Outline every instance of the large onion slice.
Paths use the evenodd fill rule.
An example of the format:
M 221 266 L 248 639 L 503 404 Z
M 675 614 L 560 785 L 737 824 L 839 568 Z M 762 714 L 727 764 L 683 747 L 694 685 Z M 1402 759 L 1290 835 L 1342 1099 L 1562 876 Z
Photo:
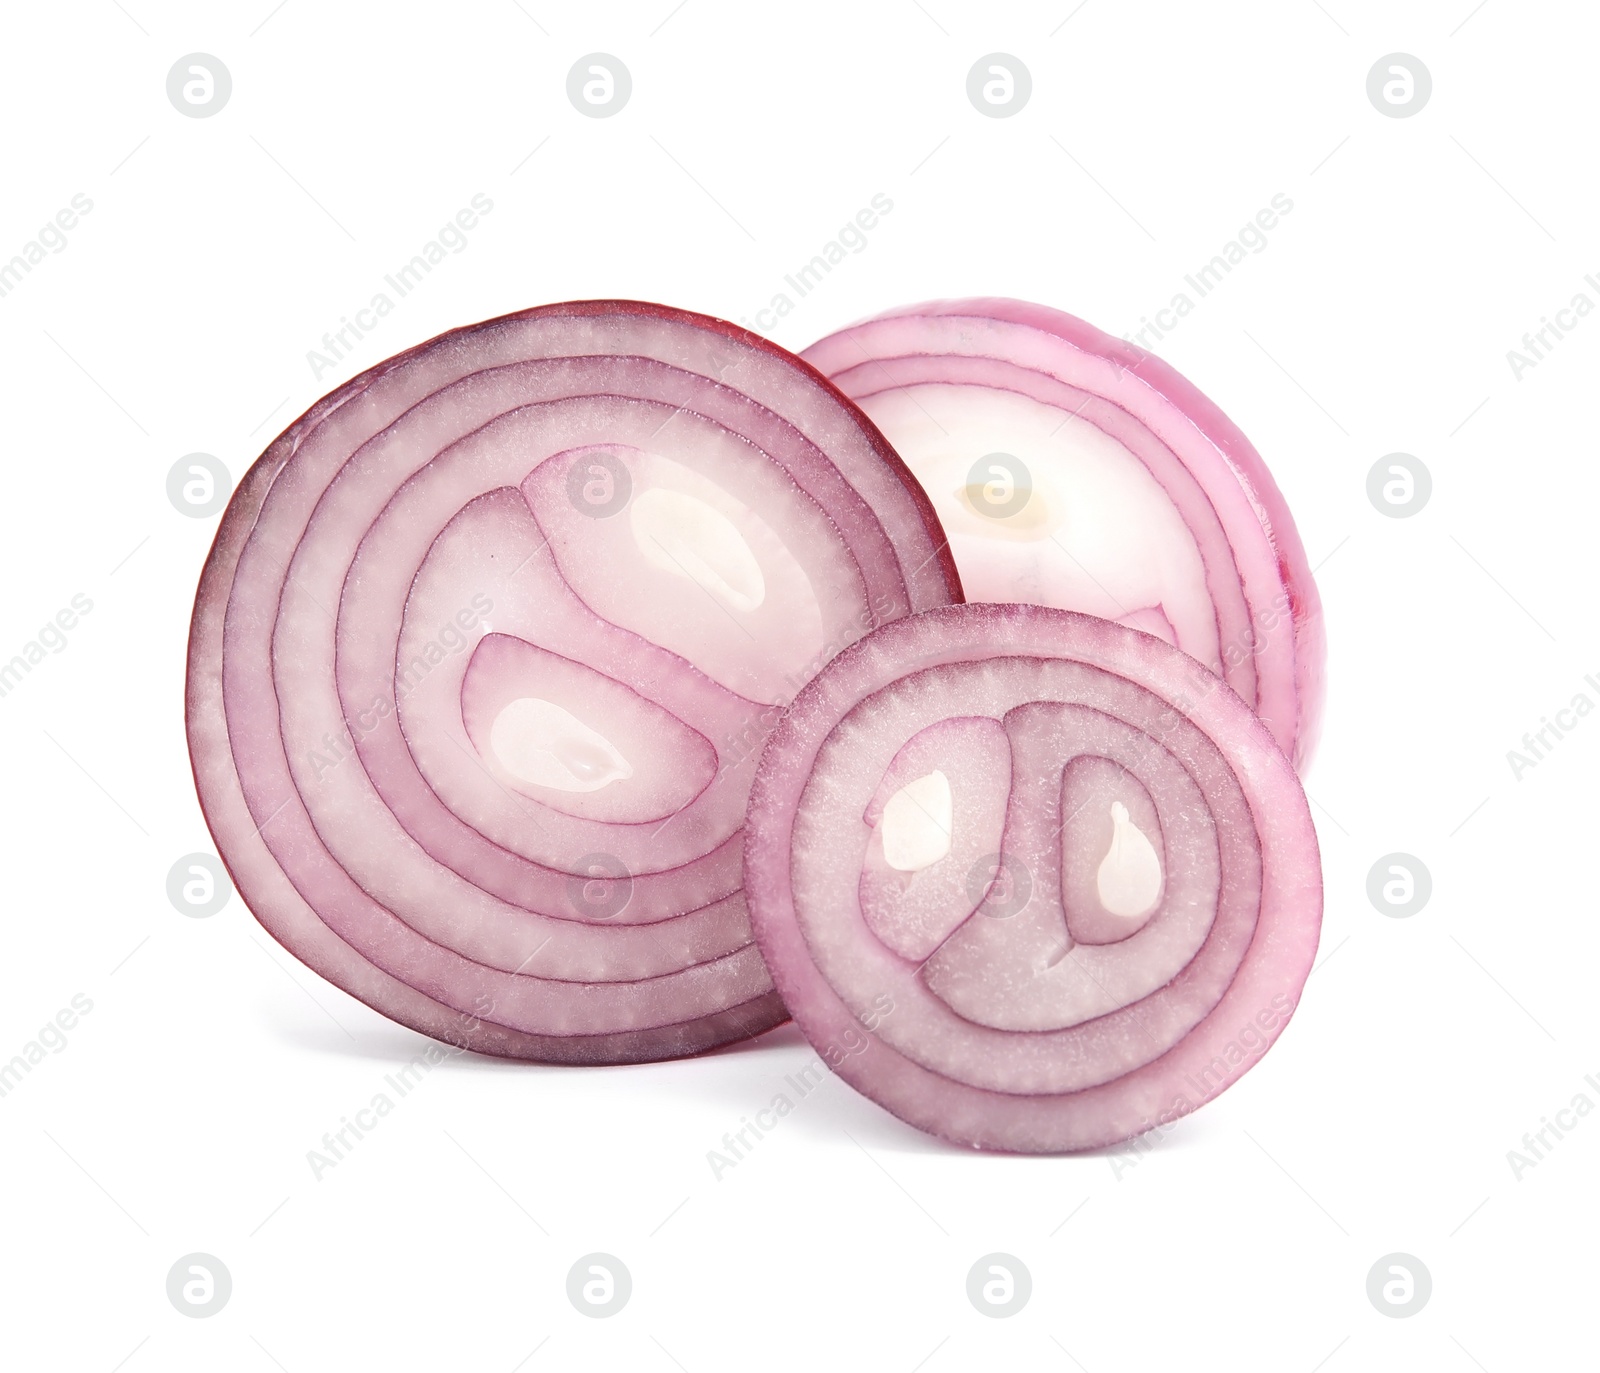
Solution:
M 959 597 L 959 586 L 926 499 L 870 424 L 822 378 L 781 350 L 731 325 L 656 305 L 594 302 L 546 307 L 453 332 L 376 367 L 314 407 L 274 442 L 238 488 L 201 579 L 192 626 L 187 703 L 191 754 L 205 815 L 238 888 L 267 930 L 318 972 L 388 1016 L 442 1039 L 486 1052 L 550 1061 L 633 1062 L 690 1053 L 768 1028 L 786 1016 L 751 938 L 740 885 L 741 824 L 759 747 L 783 706 L 822 663 L 873 626 Z
M 1303 765 L 1315 742 L 1322 700 L 1325 644 L 1319 597 L 1290 513 L 1260 456 L 1236 426 L 1188 381 L 1153 355 L 1058 310 L 1011 300 L 979 299 L 922 304 L 893 311 L 829 335 L 803 354 L 864 408 L 924 484 L 949 535 L 968 600 L 1039 603 L 1113 619 L 1164 638 L 1219 673 L 1264 720 L 1285 752 Z
M 841 654 L 801 692 L 767 744 L 746 819 L 745 886 L 756 938 L 795 1021 L 832 1066 L 860 1091 L 912 1124 L 960 1144 L 1030 1153 L 1102 1147 L 1171 1122 L 1227 1087 L 1258 1059 L 1289 1019 L 1311 965 L 1320 927 L 1321 885 L 1317 840 L 1298 777 L 1259 719 L 1200 664 L 1156 638 L 1101 619 L 1037 606 L 972 604 L 928 611 L 877 630 Z

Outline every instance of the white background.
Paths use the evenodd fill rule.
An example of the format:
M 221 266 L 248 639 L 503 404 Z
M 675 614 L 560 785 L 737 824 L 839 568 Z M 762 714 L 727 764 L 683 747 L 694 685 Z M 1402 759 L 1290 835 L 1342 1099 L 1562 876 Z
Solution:
M 1505 754 L 1596 674 L 1594 375 L 1600 320 L 1591 316 L 1518 381 L 1505 354 L 1600 272 L 1593 147 L 1600 26 L 1591 5 L 1270 0 L 1252 4 L 740 3 L 336 5 L 94 3 L 6 8 L 0 257 L 16 251 L 80 191 L 95 208 L 0 304 L 5 431 L 0 658 L 16 652 L 78 592 L 94 610 L 0 705 L 5 871 L 0 1057 L 10 1057 L 79 992 L 94 1009 L 0 1104 L 0 1339 L 8 1366 L 70 1370 L 719 1369 L 1462 1369 L 1574 1368 L 1591 1356 L 1598 1121 L 1590 1116 L 1518 1180 L 1505 1155 L 1600 1073 L 1592 851 L 1600 718 L 1591 717 L 1518 781 Z M 1327 605 L 1331 681 L 1325 740 L 1307 779 L 1325 851 L 1324 957 L 1293 1024 L 1259 1068 L 1141 1157 L 991 1158 L 944 1148 L 833 1082 L 717 1181 L 705 1155 L 810 1055 L 792 1028 L 699 1061 L 585 1072 L 454 1057 L 318 1182 L 305 1155 L 421 1043 L 298 966 L 257 928 L 237 895 L 210 920 L 177 914 L 164 892 L 175 859 L 211 845 L 192 792 L 181 719 L 184 640 L 193 588 L 216 521 L 177 514 L 164 492 L 175 459 L 206 450 L 238 476 L 278 429 L 335 382 L 445 328 L 547 300 L 628 295 L 747 320 L 877 192 L 895 208 L 773 335 L 794 348 L 862 315 L 918 299 L 994 292 L 1043 301 L 1129 333 L 1280 191 L 1294 211 L 1156 350 L 1218 400 L 1265 454 L 1297 515 Z M 479 229 L 338 368 L 315 379 L 305 355 L 479 191 L 495 202 Z M 635 1293 L 619 1316 L 586 1320 L 564 1295 L 572 1261 L 599 1249 L 629 1265 Z M 628 64 L 633 98 L 613 119 L 581 118 L 564 94 L 568 67 L 597 50 Z M 985 1319 L 965 1299 L 967 1269 L 994 1250 L 1029 1266 L 1034 1296 L 1014 1319 Z M 193 1250 L 223 1259 L 235 1290 L 218 1316 L 187 1320 L 165 1297 L 167 1269 Z M 164 93 L 168 68 L 196 50 L 228 64 L 234 94 L 215 118 L 181 118 Z M 996 50 L 1029 66 L 1034 95 L 1015 118 L 982 118 L 965 97 L 967 69 Z M 1393 450 L 1419 456 L 1435 484 L 1420 515 L 1391 520 L 1367 501 L 1366 472 Z M 1366 1272 L 1392 1250 L 1423 1260 L 1435 1290 L 1418 1316 L 1391 1320 L 1367 1301 Z M 1434 94 L 1416 117 L 1384 118 L 1364 92 L 1371 64 L 1399 50 L 1429 66 Z M 1365 897 L 1368 868 L 1402 850 L 1432 871 L 1433 898 L 1411 919 L 1384 918 Z

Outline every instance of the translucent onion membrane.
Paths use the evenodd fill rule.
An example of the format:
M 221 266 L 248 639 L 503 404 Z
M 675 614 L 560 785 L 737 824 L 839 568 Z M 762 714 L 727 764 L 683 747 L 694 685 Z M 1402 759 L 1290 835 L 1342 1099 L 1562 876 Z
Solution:
M 1325 642 L 1319 597 L 1289 510 L 1258 453 L 1234 424 L 1188 381 L 1153 355 L 1060 311 L 1008 299 L 933 302 L 892 311 L 825 337 L 803 354 L 870 415 L 927 489 L 952 544 L 968 601 L 1032 602 L 1110 618 L 1165 639 L 1218 673 L 1263 718 L 1284 751 L 1303 767 L 1316 740 L 1323 694 Z
M 187 702 L 191 755 L 204 812 L 236 885 L 262 924 L 308 966 L 387 1016 L 442 1040 L 490 1053 L 553 1062 L 625 1062 L 681 1056 L 765 1030 L 786 1017 L 751 937 L 741 885 L 741 825 L 758 751 L 784 705 L 821 664 L 875 625 L 959 598 L 959 586 L 927 500 L 871 425 L 821 377 L 783 351 L 732 325 L 651 304 L 591 302 L 539 308 L 447 334 L 374 368 L 320 402 L 276 440 L 237 488 L 201 579 L 192 623 Z
M 767 744 L 746 821 L 745 887 L 756 938 L 795 1021 L 838 1073 L 867 1096 L 918 1128 L 965 1146 L 1040 1153 L 1103 1147 L 1168 1124 L 1227 1088 L 1264 1053 L 1289 1019 L 1312 964 L 1322 914 L 1318 841 L 1296 773 L 1260 720 L 1200 664 L 1151 635 L 1077 613 L 1024 605 L 969 604 L 933 610 L 879 629 L 841 654 L 801 692 Z

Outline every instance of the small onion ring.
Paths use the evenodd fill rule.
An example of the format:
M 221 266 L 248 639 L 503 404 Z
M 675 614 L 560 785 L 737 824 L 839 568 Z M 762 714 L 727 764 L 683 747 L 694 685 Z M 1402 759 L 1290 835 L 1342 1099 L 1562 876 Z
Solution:
M 916 1127 L 965 1146 L 1040 1154 L 1102 1147 L 1169 1124 L 1231 1085 L 1275 1041 L 1296 1005 L 1317 945 L 1323 896 L 1317 840 L 1299 778 L 1260 720 L 1213 674 L 1155 637 L 1091 616 L 1027 605 L 966 604 L 928 611 L 881 628 L 843 652 L 800 693 L 767 745 L 746 820 L 745 882 L 755 936 L 795 1021 L 828 1063 L 859 1091 Z M 881 831 L 892 823 L 944 839 L 921 847 Z

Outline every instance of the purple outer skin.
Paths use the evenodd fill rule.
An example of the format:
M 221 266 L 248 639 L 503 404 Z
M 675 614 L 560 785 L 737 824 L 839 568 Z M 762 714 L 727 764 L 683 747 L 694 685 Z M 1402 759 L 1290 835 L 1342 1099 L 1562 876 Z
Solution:
M 1291 737 L 1278 739 L 1302 773 L 1309 761 L 1320 733 L 1325 687 L 1326 635 L 1321 604 L 1306 554 L 1286 502 L 1259 453 L 1237 426 L 1206 395 L 1161 358 L 1065 312 L 1046 306 L 1007 298 L 983 297 L 957 300 L 933 301 L 893 309 L 853 324 L 808 347 L 801 355 L 832 377 L 867 360 L 860 343 L 844 344 L 856 330 L 887 320 L 907 318 L 961 318 L 1008 323 L 1052 335 L 1083 352 L 1112 362 L 1176 408 L 1223 457 L 1255 512 L 1277 560 L 1278 574 L 1290 599 L 1298 718 Z
M 1191 658 L 1152 636 L 1094 617 L 1028 605 L 975 603 L 922 612 L 878 629 L 842 652 L 800 692 L 768 744 L 751 793 L 745 833 L 745 890 L 757 943 L 797 1024 L 834 1070 L 859 1091 L 915 1127 L 961 1146 L 1024 1153 L 1061 1153 L 1113 1145 L 1185 1115 L 1227 1087 L 1263 1054 L 1286 1024 L 1313 964 L 1322 910 L 1320 856 L 1311 816 L 1296 774 L 1262 723 L 1235 693 Z M 1064 1094 L 1012 1095 L 955 1082 L 899 1054 L 861 1024 L 819 972 L 797 919 L 791 884 L 792 830 L 818 752 L 838 721 L 860 701 L 911 671 L 996 656 L 1067 657 L 1132 681 L 1167 701 L 1191 701 L 1183 714 L 1218 746 L 1233 768 L 1254 819 L 1261 847 L 1262 895 L 1256 927 L 1243 963 L 1223 997 L 1185 1037 L 1153 1061 L 1103 1085 Z M 1224 1072 L 1223 1085 L 1201 1094 L 1191 1083 L 1216 1059 L 1238 1052 L 1240 1029 L 1253 1026 L 1262 1043 Z M 1279 997 L 1290 1003 L 1270 1029 L 1255 1019 Z
M 776 990 L 709 1016 L 644 1030 L 570 1036 L 534 1035 L 446 1005 L 379 968 L 327 927 L 291 882 L 261 838 L 242 791 L 232 757 L 222 693 L 223 632 L 234 571 L 271 485 L 307 436 L 332 414 L 393 369 L 443 343 L 479 327 L 532 316 L 625 313 L 686 321 L 787 361 L 854 415 L 870 446 L 904 485 L 937 552 L 932 560 L 949 600 L 961 600 L 960 579 L 933 508 L 913 476 L 880 433 L 826 377 L 766 339 L 725 321 L 647 302 L 581 301 L 538 307 L 446 332 L 382 361 L 317 401 L 285 428 L 241 479 L 221 520 L 197 587 L 187 651 L 185 717 L 193 777 L 205 820 L 231 879 L 257 920 L 280 945 L 320 975 L 389 1018 L 460 1050 L 548 1063 L 602 1064 L 644 1062 L 687 1056 L 763 1033 L 790 1018 Z

